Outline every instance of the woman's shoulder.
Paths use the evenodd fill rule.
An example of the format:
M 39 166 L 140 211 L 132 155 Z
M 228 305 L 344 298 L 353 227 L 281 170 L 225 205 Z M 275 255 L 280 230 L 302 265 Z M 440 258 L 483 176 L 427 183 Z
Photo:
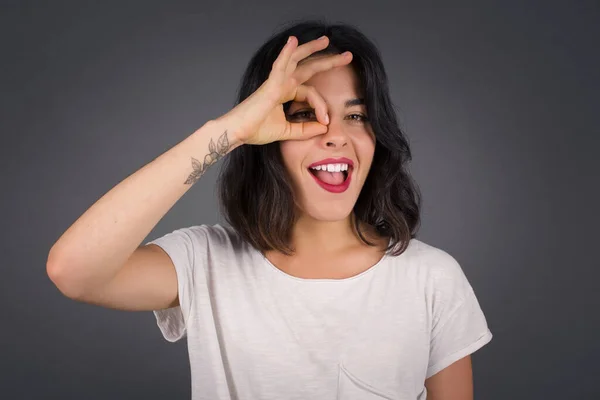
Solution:
M 404 252 L 397 257 L 409 259 L 412 262 L 431 264 L 435 264 L 452 262 L 454 258 L 449 252 L 418 238 L 412 238 Z
M 235 241 L 240 240 L 239 234 L 231 227 L 225 224 L 217 223 L 212 224 L 200 224 L 187 226 L 177 229 L 177 231 L 188 234 L 194 239 L 220 241 Z
M 187 226 L 178 230 L 188 235 L 194 243 L 206 248 L 227 250 L 234 251 L 239 251 L 247 247 L 240 234 L 233 228 L 226 224 L 217 223 L 213 224 L 203 224 Z
M 396 262 L 404 264 L 404 266 L 413 272 L 425 277 L 429 280 L 434 281 L 441 282 L 449 280 L 460 280 L 464 279 L 464 273 L 462 268 L 457 259 L 449 252 L 443 249 L 421 239 L 416 238 L 412 238 L 409 243 L 405 251 L 400 255 L 395 258 Z

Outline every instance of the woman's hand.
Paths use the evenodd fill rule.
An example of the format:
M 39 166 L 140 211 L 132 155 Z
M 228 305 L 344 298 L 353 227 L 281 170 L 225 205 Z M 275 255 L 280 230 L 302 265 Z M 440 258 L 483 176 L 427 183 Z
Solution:
M 273 64 L 272 69 L 267 80 L 251 95 L 218 120 L 227 120 L 228 129 L 233 130 L 240 141 L 244 144 L 261 145 L 276 141 L 306 139 L 326 132 L 328 123 L 327 108 L 324 100 L 314 87 L 302 84 L 317 73 L 350 63 L 353 55 L 349 52 L 310 59 L 298 66 L 299 62 L 315 52 L 326 48 L 329 42 L 327 36 L 297 46 L 297 39 L 292 35 Z M 299 102 L 306 102 L 315 109 L 317 121 L 303 122 L 294 123 L 287 120 L 283 109 L 283 104 L 292 100 Z

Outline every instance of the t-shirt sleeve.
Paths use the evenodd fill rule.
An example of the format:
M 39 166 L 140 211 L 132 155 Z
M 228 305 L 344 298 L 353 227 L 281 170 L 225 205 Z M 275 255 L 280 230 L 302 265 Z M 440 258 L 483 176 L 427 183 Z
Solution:
M 170 342 L 176 342 L 187 335 L 187 327 L 194 296 L 195 282 L 199 276 L 198 268 L 202 268 L 201 262 L 204 249 L 198 236 L 206 232 L 200 227 L 186 227 L 174 231 L 145 244 L 155 244 L 159 246 L 166 252 L 173 262 L 176 271 L 178 286 L 179 306 L 153 311 L 158 326 L 164 338 Z
M 442 253 L 434 270 L 433 277 L 430 287 L 432 311 L 429 363 L 427 368 L 426 379 L 447 367 L 453 363 L 479 349 L 492 340 L 492 335 L 483 312 L 473 289 L 458 262 L 447 253 Z

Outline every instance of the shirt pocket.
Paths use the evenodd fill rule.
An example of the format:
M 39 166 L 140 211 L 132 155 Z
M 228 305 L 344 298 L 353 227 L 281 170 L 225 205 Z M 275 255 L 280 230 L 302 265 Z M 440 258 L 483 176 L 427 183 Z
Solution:
M 338 391 L 336 400 L 402 400 L 398 398 L 393 397 L 366 383 L 346 369 L 344 365 L 341 362 L 338 366 L 339 373 L 338 378 Z

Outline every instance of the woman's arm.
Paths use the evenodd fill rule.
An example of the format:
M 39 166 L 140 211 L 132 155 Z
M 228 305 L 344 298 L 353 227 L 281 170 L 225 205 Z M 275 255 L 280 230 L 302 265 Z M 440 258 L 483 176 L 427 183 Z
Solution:
M 129 176 L 105 194 L 71 225 L 51 248 L 47 262 L 47 273 L 58 288 L 69 297 L 84 300 L 95 293 L 110 292 L 106 287 L 125 266 L 128 261 L 145 260 L 146 268 L 132 268 L 128 274 L 120 274 L 119 282 L 125 282 L 120 278 L 129 275 L 131 284 L 121 283 L 118 293 L 125 292 L 137 282 L 146 281 L 141 290 L 150 293 L 166 292 L 158 274 L 155 278 L 147 276 L 158 269 L 149 267 L 148 257 L 152 257 L 152 253 L 146 252 L 138 257 L 131 257 L 144 239 L 163 217 L 204 173 L 208 167 L 234 148 L 241 144 L 238 140 L 227 120 L 214 120 L 206 123 L 195 132 L 167 151 Z M 173 275 L 174 271 L 167 272 L 165 268 L 160 268 L 161 276 Z M 166 293 L 176 293 L 178 288 L 174 288 Z M 128 307 L 137 305 L 121 304 Z M 167 265 L 162 261 L 158 265 Z
M 427 400 L 473 400 L 473 384 L 471 356 L 469 355 L 452 364 L 429 378 L 425 382 L 425 386 L 427 390 Z

